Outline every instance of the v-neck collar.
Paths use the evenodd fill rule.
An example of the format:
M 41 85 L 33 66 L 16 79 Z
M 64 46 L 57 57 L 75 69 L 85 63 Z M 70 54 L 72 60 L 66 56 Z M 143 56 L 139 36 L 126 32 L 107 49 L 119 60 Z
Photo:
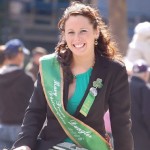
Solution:
M 89 89 L 93 86 L 93 82 L 97 80 L 98 78 L 102 79 L 103 82 L 105 82 L 105 78 L 108 70 L 109 62 L 108 58 L 102 57 L 104 56 L 96 55 L 95 62 L 95 66 L 94 64 L 93 70 L 91 74 L 91 75 L 88 86 L 82 99 L 74 115 L 75 117 L 79 115 L 79 110 L 81 109 L 81 105 L 82 106 L 85 99 L 89 92 Z M 69 88 L 69 84 L 64 82 L 64 102 L 65 108 L 66 108 L 68 100 L 68 94 Z M 99 90 L 98 92 L 100 92 Z

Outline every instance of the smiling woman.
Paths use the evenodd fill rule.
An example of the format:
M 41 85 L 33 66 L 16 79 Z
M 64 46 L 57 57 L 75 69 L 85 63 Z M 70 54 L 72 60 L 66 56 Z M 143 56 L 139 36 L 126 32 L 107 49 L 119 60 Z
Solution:
M 19 150 L 45 150 L 57 147 L 58 143 L 65 142 L 73 143 L 82 149 L 95 150 L 110 150 L 111 147 L 108 136 L 106 132 L 103 118 L 106 111 L 109 109 L 111 121 L 114 145 L 114 150 L 133 150 L 133 142 L 130 130 L 131 126 L 130 113 L 130 101 L 128 79 L 126 69 L 122 61 L 114 42 L 112 42 L 109 32 L 100 15 L 98 10 L 90 6 L 77 2 L 73 2 L 64 12 L 64 13 L 58 24 L 60 31 L 60 38 L 54 53 L 41 58 L 40 63 L 40 72 L 37 78 L 34 92 L 31 98 L 29 106 L 26 111 L 22 127 L 22 131 L 19 136 L 12 149 Z M 56 83 L 58 83 L 56 88 Z

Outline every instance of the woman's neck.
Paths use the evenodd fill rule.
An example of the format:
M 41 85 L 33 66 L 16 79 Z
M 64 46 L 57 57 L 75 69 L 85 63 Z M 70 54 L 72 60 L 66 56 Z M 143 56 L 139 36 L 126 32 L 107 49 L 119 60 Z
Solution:
M 93 55 L 91 55 L 87 57 L 83 56 L 85 57 L 73 57 L 73 61 L 71 67 L 72 72 L 74 75 L 86 72 L 89 68 L 93 67 L 95 62 L 95 56 Z

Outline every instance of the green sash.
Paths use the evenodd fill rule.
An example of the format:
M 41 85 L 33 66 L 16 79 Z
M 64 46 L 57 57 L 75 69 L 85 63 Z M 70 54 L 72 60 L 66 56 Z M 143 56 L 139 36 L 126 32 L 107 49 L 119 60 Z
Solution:
M 80 147 L 83 147 L 88 149 L 89 150 L 110 150 L 110 147 L 106 140 L 96 131 L 92 128 L 76 118 L 72 116 L 64 109 L 63 98 L 63 79 L 62 70 L 56 58 L 56 54 L 50 54 L 52 55 L 44 56 L 40 61 L 40 71 L 43 89 L 45 94 L 46 99 L 51 110 L 54 114 L 57 119 L 65 132 L 72 140 L 76 144 Z

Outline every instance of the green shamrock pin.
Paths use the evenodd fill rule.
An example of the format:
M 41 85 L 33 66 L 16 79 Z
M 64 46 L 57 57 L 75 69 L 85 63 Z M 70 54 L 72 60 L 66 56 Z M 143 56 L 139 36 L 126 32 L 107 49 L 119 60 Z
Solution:
M 93 82 L 93 87 L 98 88 L 102 88 L 103 84 L 102 83 L 102 79 L 98 78 L 97 79 L 97 80 Z

